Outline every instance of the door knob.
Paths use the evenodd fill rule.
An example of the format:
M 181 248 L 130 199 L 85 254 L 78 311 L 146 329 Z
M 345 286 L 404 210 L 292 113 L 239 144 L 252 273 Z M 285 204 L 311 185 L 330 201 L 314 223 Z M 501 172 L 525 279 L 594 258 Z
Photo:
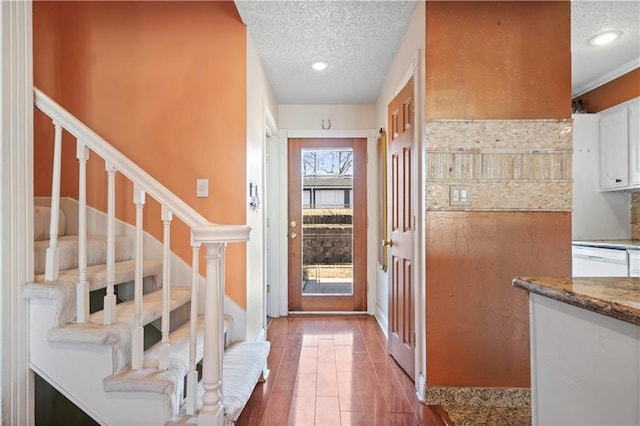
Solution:
M 393 246 L 393 242 L 390 238 L 389 240 L 383 240 L 383 246 L 391 247 Z
M 293 232 L 291 232 L 290 237 L 291 239 L 295 239 L 297 237 L 297 233 Z

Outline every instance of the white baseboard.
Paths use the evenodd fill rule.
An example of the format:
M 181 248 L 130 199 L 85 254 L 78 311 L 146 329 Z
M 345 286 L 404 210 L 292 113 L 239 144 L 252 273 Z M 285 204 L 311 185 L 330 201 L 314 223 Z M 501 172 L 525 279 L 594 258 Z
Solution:
M 255 341 L 266 341 L 266 331 L 263 327 L 258 334 L 255 339 Z
M 376 310 L 375 317 L 382 331 L 387 339 L 388 339 L 388 323 L 386 314 L 381 311 L 379 307 L 380 306 L 376 306 Z
M 424 402 L 426 399 L 426 378 L 421 374 L 419 374 L 416 383 L 416 395 L 419 401 Z
M 225 314 L 230 315 L 233 320 L 232 326 L 231 339 L 232 342 L 242 341 L 246 340 L 246 311 L 231 299 L 225 295 L 224 308 Z

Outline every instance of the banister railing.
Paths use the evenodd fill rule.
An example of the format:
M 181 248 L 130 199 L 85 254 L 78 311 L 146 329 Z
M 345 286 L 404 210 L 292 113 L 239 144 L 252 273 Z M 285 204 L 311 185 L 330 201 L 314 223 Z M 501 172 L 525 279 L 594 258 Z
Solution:
M 77 139 L 82 141 L 88 148 L 106 161 L 110 162 L 120 173 L 143 188 L 148 194 L 159 202 L 191 228 L 198 226 L 205 226 L 212 225 L 205 218 L 170 191 L 154 178 L 79 120 L 37 88 L 34 88 L 34 102 L 35 106 Z M 248 230 L 245 236 L 248 240 Z M 240 229 L 236 231 L 243 233 Z
M 169 273 L 170 229 L 172 218 L 177 217 L 191 229 L 190 243 L 193 251 L 191 293 L 189 368 L 187 376 L 187 388 L 186 413 L 199 415 L 199 424 L 222 424 L 223 410 L 221 389 L 224 315 L 223 311 L 225 250 L 227 243 L 249 241 L 250 227 L 243 225 L 218 225 L 210 222 L 96 133 L 37 88 L 33 88 L 35 107 L 51 118 L 55 129 L 50 232 L 50 245 L 46 252 L 45 281 L 55 280 L 58 275 L 58 218 L 59 212 L 62 129 L 76 138 L 76 150 L 79 163 L 79 224 L 78 228 L 79 252 L 78 257 L 79 281 L 77 287 L 77 321 L 81 323 L 89 320 L 88 300 L 89 286 L 86 280 L 87 259 L 86 246 L 86 164 L 91 151 L 105 160 L 105 171 L 107 175 L 107 290 L 104 302 L 104 323 L 109 324 L 115 321 L 114 269 L 115 209 L 115 174 L 120 173 L 133 183 L 136 218 L 134 300 L 134 327 L 132 331 L 132 368 L 137 369 L 143 366 L 142 289 L 142 214 L 147 193 L 160 204 L 164 235 L 163 268 L 162 348 L 159 369 L 166 369 L 168 365 L 169 336 L 168 332 L 170 291 Z M 197 400 L 197 379 L 196 364 L 198 308 L 198 266 L 199 250 L 203 245 L 206 251 L 206 297 L 204 303 L 204 352 L 202 381 L 205 391 L 200 404 Z M 196 407 L 201 407 L 197 414 Z

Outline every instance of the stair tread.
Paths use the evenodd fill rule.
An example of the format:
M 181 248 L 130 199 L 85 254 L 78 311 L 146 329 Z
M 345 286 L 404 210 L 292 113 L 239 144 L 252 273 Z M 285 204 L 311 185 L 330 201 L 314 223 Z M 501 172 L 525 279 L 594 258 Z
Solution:
M 59 236 L 57 244 L 59 252 L 59 267 L 60 271 L 78 268 L 78 249 L 79 243 L 77 235 Z M 106 263 L 107 251 L 107 237 L 100 235 L 88 235 L 86 243 L 87 265 L 91 266 Z M 115 261 L 121 261 L 133 259 L 134 249 L 134 244 L 130 237 L 124 235 L 120 235 L 115 237 Z M 34 241 L 34 274 L 40 274 L 44 273 L 46 260 L 46 250 L 49 245 L 49 240 Z
M 262 370 L 266 363 L 270 349 L 270 341 L 244 341 L 234 343 L 225 351 L 223 359 L 222 396 L 222 403 L 224 407 L 224 413 L 226 420 L 225 424 L 233 424 L 238 418 L 249 399 L 262 373 Z M 166 423 L 170 425 L 191 424 L 195 419 L 186 415 L 183 408 L 174 421 Z M 203 381 L 199 381 L 197 389 L 198 410 L 202 408 L 202 399 L 204 392 Z
M 134 314 L 134 301 L 130 300 L 116 305 L 116 323 L 108 325 L 103 324 L 104 319 L 103 311 L 96 312 L 90 316 L 89 322 L 80 324 L 75 323 L 49 329 L 48 338 L 52 342 L 79 343 L 112 344 L 123 340 L 122 331 L 127 336 L 123 338 L 128 338 L 130 331 L 134 326 L 135 321 Z M 162 289 L 143 295 L 143 307 L 142 324 L 145 325 L 161 317 L 162 311 Z M 172 311 L 183 305 L 189 301 L 191 289 L 186 287 L 175 287 L 170 290 L 172 292 L 170 310 Z
M 143 314 L 141 320 L 143 326 L 163 316 L 162 315 L 162 294 L 163 290 L 161 289 L 144 294 L 142 306 Z M 121 321 L 126 322 L 132 329 L 135 325 L 135 304 L 134 300 L 128 300 L 116 305 L 116 321 Z M 172 287 L 170 290 L 170 312 L 190 301 L 191 295 L 191 287 Z M 104 311 L 98 311 L 90 315 L 90 322 L 100 324 L 104 323 Z
M 121 373 L 106 377 L 103 381 L 105 391 L 110 392 L 124 391 L 151 392 L 169 394 L 176 391 L 176 386 L 188 372 L 189 362 L 190 322 L 188 321 L 170 334 L 169 359 L 169 368 L 161 373 L 158 369 L 162 341 L 157 343 L 145 351 L 142 369 L 133 370 L 129 367 L 125 368 Z M 203 358 L 204 334 L 204 317 L 199 315 L 198 320 L 196 354 L 196 363 Z
M 63 284 L 70 284 L 77 285 L 79 278 L 79 269 L 71 269 L 69 270 L 60 271 L 58 278 L 52 281 L 46 281 L 44 274 L 34 275 L 34 283 L 41 286 L 57 286 Z M 106 264 L 100 264 L 87 267 L 87 281 L 90 287 L 90 291 L 106 288 L 107 284 L 106 280 L 107 278 Z M 135 259 L 115 262 L 115 281 L 116 285 L 134 280 L 135 274 Z M 143 276 L 147 277 L 155 275 L 161 278 L 162 266 L 162 261 L 157 259 L 143 259 Z

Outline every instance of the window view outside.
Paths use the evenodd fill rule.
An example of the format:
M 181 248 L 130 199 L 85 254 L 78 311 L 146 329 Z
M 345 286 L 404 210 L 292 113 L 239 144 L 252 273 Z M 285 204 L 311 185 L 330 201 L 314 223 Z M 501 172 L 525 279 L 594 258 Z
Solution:
M 303 295 L 351 295 L 353 291 L 353 271 L 352 264 L 353 242 L 352 218 L 353 164 L 353 149 L 302 149 L 303 210 L 303 274 L 302 291 Z

